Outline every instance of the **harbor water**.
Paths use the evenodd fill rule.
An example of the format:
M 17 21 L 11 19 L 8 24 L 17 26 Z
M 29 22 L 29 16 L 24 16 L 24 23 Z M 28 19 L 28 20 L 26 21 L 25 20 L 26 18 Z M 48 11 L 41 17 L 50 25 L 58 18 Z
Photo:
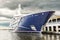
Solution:
M 60 40 L 60 35 L 56 35 L 46 34 L 34 33 L 15 33 L 10 30 L 0 30 L 0 40 Z

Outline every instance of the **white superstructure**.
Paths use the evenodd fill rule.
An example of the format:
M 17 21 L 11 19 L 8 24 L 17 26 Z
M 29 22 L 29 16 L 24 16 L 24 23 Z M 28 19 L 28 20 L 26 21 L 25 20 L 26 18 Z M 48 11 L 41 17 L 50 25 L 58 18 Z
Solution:
M 55 15 L 58 13 L 55 13 L 47 22 L 43 28 L 42 27 L 42 32 L 53 33 L 59 33 L 60 35 L 60 15 Z

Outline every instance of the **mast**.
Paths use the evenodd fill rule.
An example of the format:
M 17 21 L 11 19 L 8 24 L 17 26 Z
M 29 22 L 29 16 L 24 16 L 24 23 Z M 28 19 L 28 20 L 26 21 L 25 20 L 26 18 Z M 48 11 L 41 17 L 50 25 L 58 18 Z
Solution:
M 21 4 L 19 4 L 17 9 L 15 10 L 15 14 L 13 16 L 13 18 L 12 18 L 10 23 L 10 27 L 14 28 L 18 26 L 18 23 L 20 19 L 21 15 Z

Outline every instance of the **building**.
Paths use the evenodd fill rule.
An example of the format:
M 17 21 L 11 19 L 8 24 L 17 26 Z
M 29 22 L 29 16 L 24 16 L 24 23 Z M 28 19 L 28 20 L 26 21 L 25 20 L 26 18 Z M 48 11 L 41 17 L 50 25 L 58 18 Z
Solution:
M 52 15 L 51 17 L 47 22 L 42 29 L 42 32 L 45 33 L 55 33 L 60 34 L 60 16 L 58 15 L 54 15 L 56 14 Z

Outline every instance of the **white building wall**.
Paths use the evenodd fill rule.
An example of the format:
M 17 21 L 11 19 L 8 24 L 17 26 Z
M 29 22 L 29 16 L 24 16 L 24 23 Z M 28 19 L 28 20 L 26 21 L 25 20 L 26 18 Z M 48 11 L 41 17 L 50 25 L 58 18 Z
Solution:
M 47 31 L 47 32 L 51 32 L 60 33 L 58 30 L 60 30 L 60 28 L 57 27 L 60 26 L 60 23 L 50 23 L 46 24 L 43 31 L 46 31 L 46 26 L 48 30 Z M 54 31 L 53 26 L 56 26 L 56 32 Z M 49 27 L 50 25 L 52 29 L 51 30 L 53 31 L 49 31 Z

